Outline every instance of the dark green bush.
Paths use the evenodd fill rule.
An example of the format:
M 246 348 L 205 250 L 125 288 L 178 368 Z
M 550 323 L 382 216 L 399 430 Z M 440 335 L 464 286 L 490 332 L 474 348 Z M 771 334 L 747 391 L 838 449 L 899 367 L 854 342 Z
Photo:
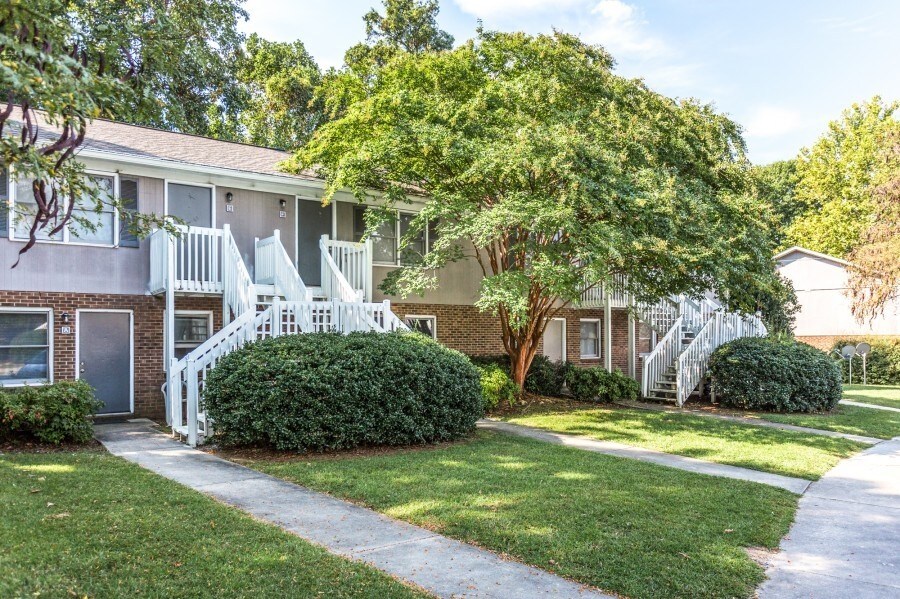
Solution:
M 573 366 L 568 362 L 555 362 L 542 355 L 536 355 L 529 369 L 525 382 L 525 388 L 528 392 L 544 396 L 561 397 L 568 372 Z
M 711 355 L 709 369 L 717 396 L 723 405 L 745 409 L 785 412 L 810 412 L 831 410 L 840 400 L 842 393 L 840 369 L 833 359 L 826 353 L 806 344 L 790 340 L 767 338 L 742 338 L 721 346 Z
M 483 412 L 479 372 L 465 356 L 420 335 L 361 333 L 350 334 L 320 333 L 284 336 L 251 343 L 223 358 L 209 375 L 203 396 L 207 413 L 214 420 L 215 439 L 225 445 L 267 445 L 280 449 L 303 450 L 338 449 L 364 445 L 400 445 L 454 440 L 470 433 Z
M 92 439 L 93 433 L 91 417 L 103 404 L 95 399 L 93 390 L 85 381 L 63 381 L 43 386 L 26 386 L 18 389 L 0 392 L 0 438 L 30 438 L 44 443 L 59 444 L 63 442 L 86 443 Z
M 875 339 L 854 338 L 837 340 L 831 348 L 840 352 L 845 345 L 851 345 L 855 346 L 864 341 L 870 344 L 872 348 L 866 359 L 866 383 L 877 385 L 900 385 L 900 339 Z M 862 384 L 862 360 L 861 356 L 854 356 L 853 361 L 853 383 Z M 844 383 L 849 381 L 849 364 L 847 360 L 840 360 Z
M 581 401 L 591 401 L 610 402 L 624 400 L 634 400 L 638 398 L 640 388 L 638 383 L 618 370 L 609 372 L 600 367 L 580 368 L 574 367 L 569 370 L 567 378 L 567 385 L 574 399 Z
M 502 402 L 512 405 L 515 401 L 519 391 L 518 387 L 510 377 L 507 369 L 496 364 L 490 364 L 483 366 L 479 366 L 483 402 L 485 411 L 489 411 L 495 408 Z

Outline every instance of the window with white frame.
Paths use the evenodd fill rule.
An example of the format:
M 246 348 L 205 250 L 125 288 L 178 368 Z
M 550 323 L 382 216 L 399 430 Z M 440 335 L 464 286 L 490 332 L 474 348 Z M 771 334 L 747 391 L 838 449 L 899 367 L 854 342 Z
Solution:
M 30 383 L 41 383 L 50 381 L 52 374 L 52 311 L 48 309 L 32 310 L 0 309 L 0 385 L 14 385 Z
M 204 343 L 211 336 L 212 328 L 212 312 L 175 312 L 174 335 L 175 358 L 180 359 Z
M 62 229 L 51 234 L 57 224 L 51 221 L 44 229 L 36 232 L 36 238 L 40 241 L 50 241 L 64 243 L 115 246 L 118 240 L 118 219 L 114 201 L 117 196 L 118 178 L 116 174 L 88 173 L 87 177 L 89 186 L 96 190 L 102 204 L 100 212 L 96 212 L 94 200 L 87 196 L 77 198 L 72 209 L 73 218 Z M 14 206 L 11 230 L 13 239 L 28 239 L 34 216 L 37 212 L 37 204 L 35 199 L 31 179 L 18 179 L 10 186 L 13 192 L 12 205 Z M 66 210 L 68 206 L 61 206 L 60 217 Z
M 584 319 L 580 321 L 580 350 L 582 359 L 600 358 L 600 328 L 601 324 L 599 319 Z
M 408 315 L 404 320 L 405 323 L 412 331 L 420 333 L 430 337 L 436 339 L 436 316 L 430 316 Z
M 426 252 L 431 251 L 433 243 L 437 237 L 436 222 L 430 221 L 401 252 L 399 247 L 401 239 L 407 234 L 416 215 L 416 213 L 404 212 L 397 210 L 393 218 L 380 224 L 377 230 L 370 235 L 373 242 L 373 262 L 382 264 L 403 265 L 417 263 Z M 366 232 L 365 214 L 368 207 L 357 205 L 354 209 L 354 240 L 358 242 L 363 238 Z

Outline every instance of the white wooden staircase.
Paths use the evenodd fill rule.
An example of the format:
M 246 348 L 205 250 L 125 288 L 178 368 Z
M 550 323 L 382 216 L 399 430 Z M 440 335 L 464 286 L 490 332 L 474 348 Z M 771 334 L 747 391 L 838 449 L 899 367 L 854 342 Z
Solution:
M 766 328 L 758 316 L 727 312 L 717 303 L 705 298 L 699 302 L 688 298 L 681 297 L 676 299 L 667 299 L 652 305 L 637 305 L 636 309 L 641 319 L 662 337 L 651 352 L 643 361 L 642 378 L 642 396 L 647 399 L 670 402 L 681 407 L 706 377 L 709 359 L 714 350 L 728 342 L 742 337 L 767 335 Z
M 360 331 L 388 332 L 409 329 L 391 310 L 389 302 L 371 303 L 371 244 L 330 241 L 325 235 L 320 241 L 323 286 L 319 298 L 303 282 L 281 241 L 277 230 L 272 237 L 255 240 L 255 279 L 251 277 L 227 224 L 223 229 L 183 227 L 177 236 L 160 229 L 150 236 L 151 260 L 150 293 L 166 295 L 167 381 L 165 385 L 167 421 L 175 434 L 183 435 L 192 447 L 212 433 L 212 424 L 203 411 L 201 395 L 207 376 L 221 358 L 250 341 L 288 334 L 333 331 L 345 333 Z M 174 359 L 174 300 L 176 294 L 222 295 L 224 327 L 180 360 Z

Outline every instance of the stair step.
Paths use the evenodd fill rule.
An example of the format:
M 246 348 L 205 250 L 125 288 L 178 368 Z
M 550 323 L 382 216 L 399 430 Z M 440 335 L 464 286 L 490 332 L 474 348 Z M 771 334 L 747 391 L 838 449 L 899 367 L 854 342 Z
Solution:
M 665 396 L 669 394 L 674 394 L 678 392 L 674 389 L 656 388 L 651 388 L 650 391 L 652 393 L 660 394 Z
M 675 403 L 676 399 L 672 397 L 656 396 L 651 394 L 644 398 L 653 401 L 657 401 L 671 403 Z

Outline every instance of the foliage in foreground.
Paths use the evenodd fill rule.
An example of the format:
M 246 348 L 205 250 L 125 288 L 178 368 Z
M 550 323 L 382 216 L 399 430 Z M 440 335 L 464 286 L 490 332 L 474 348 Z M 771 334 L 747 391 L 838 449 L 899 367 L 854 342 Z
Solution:
M 809 345 L 793 341 L 770 338 L 741 338 L 721 346 L 711 355 L 709 367 L 716 393 L 722 405 L 744 409 L 780 412 L 818 412 L 831 410 L 841 399 L 842 391 L 840 369 L 829 355 Z
M 864 341 L 870 344 L 872 349 L 866 359 L 866 383 L 873 385 L 900 385 L 900 338 L 888 339 L 844 338 L 846 339 L 837 339 L 830 350 L 840 352 L 845 345 L 855 346 Z M 862 383 L 863 365 L 861 356 L 855 355 L 853 359 L 853 374 L 855 383 Z M 849 364 L 848 360 L 840 359 L 840 365 L 844 382 L 849 382 Z
M 519 393 L 519 389 L 509 376 L 508 370 L 497 364 L 489 363 L 477 367 L 479 371 L 485 412 L 495 409 L 501 404 L 513 405 Z
M 540 568 L 624 596 L 648 599 L 679 597 L 751 597 L 755 586 L 763 580 L 763 570 L 744 552 L 747 546 L 776 547 L 792 520 L 797 498 L 788 492 L 763 485 L 708 476 L 497 434 L 482 434 L 474 441 L 427 451 L 399 451 L 387 455 L 340 459 L 255 462 L 252 467 L 342 497 L 359 501 L 383 513 L 492 550 Z
M 289 533 L 257 521 L 181 485 L 99 451 L 38 454 L 10 453 L 0 456 L 0 591 L 0 598 L 29 597 L 190 597 L 198 599 L 234 599 L 250 597 L 317 597 L 394 599 L 426 596 L 365 565 L 335 556 Z
M 363 445 L 401 445 L 455 440 L 470 433 L 483 413 L 482 394 L 478 371 L 465 356 L 420 335 L 364 333 L 315 333 L 279 337 L 252 343 L 224 357 L 209 375 L 203 396 L 208 414 L 215 420 L 215 440 L 229 446 L 266 445 L 285 450 L 311 450 L 348 448 Z
M 92 422 L 91 417 L 103 404 L 95 399 L 93 389 L 84 380 L 70 381 L 65 380 L 43 386 L 28 386 L 18 389 L 0 392 L 0 439 L 19 438 L 35 439 L 44 443 L 59 444 L 64 442 L 85 443 L 93 438 Z
M 566 381 L 569 389 L 576 400 L 583 401 L 590 401 L 611 402 L 623 400 L 636 400 L 640 392 L 640 386 L 635 380 L 625 375 L 619 370 L 609 372 L 602 367 L 576 368 L 569 369 Z

